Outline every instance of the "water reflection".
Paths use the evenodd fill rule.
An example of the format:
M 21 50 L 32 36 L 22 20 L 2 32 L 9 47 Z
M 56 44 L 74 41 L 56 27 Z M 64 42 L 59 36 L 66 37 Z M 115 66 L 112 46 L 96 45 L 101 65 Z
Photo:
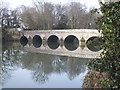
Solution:
M 49 37 L 47 41 L 48 46 L 52 49 L 57 49 L 59 46 L 59 38 L 57 36 L 53 35 Z
M 1 42 L 0 47 L 0 89 L 2 89 L 2 42 L 1 37 L 2 35 L 0 33 L 0 44 Z
M 57 49 L 59 47 L 59 43 L 57 42 L 48 42 L 47 41 L 49 48 L 53 49 Z
M 103 48 L 101 48 L 102 39 L 98 37 L 92 37 L 88 39 L 86 43 L 89 50 L 93 51 L 97 52 L 95 51 L 99 51 Z
M 88 69 L 84 66 L 88 61 L 88 59 L 84 59 L 73 57 L 63 56 L 59 56 L 47 54 L 24 52 L 23 52 L 21 47 L 13 45 L 17 45 L 17 43 L 15 44 L 12 43 L 11 46 L 9 43 L 9 45 L 12 48 L 8 47 L 8 45 L 8 44 L 4 44 L 2 55 L 2 59 L 3 65 L 2 64 L 3 77 L 3 81 L 4 85 L 2 86 L 6 87 L 6 81 L 7 83 L 12 76 L 12 72 L 16 71 L 19 68 L 29 70 L 31 72 L 31 76 L 34 81 L 40 84 L 45 84 L 50 79 L 52 74 L 58 75 L 62 74 L 61 75 L 65 73 L 69 79 L 69 80 L 73 80 L 82 73 L 86 73 L 84 72 Z M 61 78 L 56 78 L 56 80 L 59 80 Z M 19 80 L 17 84 L 20 84 Z M 15 74 L 14 77 L 16 77 Z M 64 82 L 64 77 L 63 80 Z M 54 83 L 56 82 L 51 82 Z M 23 75 L 22 77 L 24 77 Z M 25 76 L 25 73 L 24 74 Z
M 76 50 L 78 48 L 78 44 L 70 43 L 64 43 L 64 44 L 66 48 L 67 49 L 71 51 Z
M 20 42 L 22 46 L 23 44 L 23 46 L 27 45 L 28 41 L 27 37 L 23 36 L 20 38 Z
M 11 76 L 12 78 L 11 73 L 19 67 L 20 67 L 21 63 L 20 65 L 20 59 L 22 55 L 22 52 L 19 52 L 21 51 L 14 49 L 17 48 L 19 49 L 19 45 L 21 44 L 15 43 L 5 43 L 1 46 L 3 46 L 2 49 L 3 50 L 2 53 L 2 58 L 1 62 L 2 70 L 1 68 L 2 76 L 2 84 L 5 84 L 9 78 L 10 80 Z M 14 47 L 11 47 L 11 45 L 14 45 Z M 7 48 L 6 46 L 7 44 Z
M 76 50 L 78 48 L 79 44 L 79 40 L 77 39 L 78 38 L 72 35 L 69 35 L 69 36 L 65 38 L 64 44 L 66 48 L 67 49 L 71 51 Z
M 39 35 L 35 35 L 33 38 L 32 43 L 33 41 L 33 46 L 37 48 L 39 48 L 42 44 L 42 40 L 40 36 Z
M 3 45 L 0 45 L 0 90 L 2 86 L 2 54 L 1 49 L 2 51 L 1 46 Z
M 84 59 L 84 61 L 80 61 L 80 58 L 66 57 L 57 56 L 44 54 L 28 53 L 24 55 L 23 56 L 21 59 L 21 63 L 22 61 L 23 68 L 25 68 L 29 70 L 32 70 L 32 76 L 35 81 L 41 83 L 45 83 L 48 79 L 50 74 L 53 73 L 62 74 L 60 73 L 65 73 L 67 74 L 69 79 L 71 80 L 73 79 L 81 73 L 85 71 L 87 69 L 84 67 L 83 66 L 86 62 L 88 60 Z

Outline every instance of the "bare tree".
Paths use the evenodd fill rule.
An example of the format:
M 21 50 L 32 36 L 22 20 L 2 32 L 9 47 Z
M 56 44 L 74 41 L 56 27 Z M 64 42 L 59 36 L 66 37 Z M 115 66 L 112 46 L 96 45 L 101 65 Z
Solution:
M 34 7 L 30 8 L 32 7 L 24 7 L 21 14 L 21 17 L 24 23 L 28 24 L 29 28 L 32 29 L 42 29 L 44 30 L 49 29 L 47 30 L 54 29 L 59 29 L 57 28 L 61 29 L 72 28 L 76 29 L 76 28 L 78 29 L 85 28 L 83 29 L 88 28 L 96 28 L 95 20 L 93 19 L 95 19 L 97 14 L 96 15 L 89 13 L 91 12 L 86 11 L 85 6 L 80 3 L 76 2 L 72 2 L 68 5 L 61 5 L 61 3 L 59 4 L 52 4 L 48 2 L 47 2 L 38 1 L 34 2 Z
M 83 25 L 83 20 L 85 16 L 85 10 L 82 8 L 83 6 L 81 3 L 73 2 L 72 1 L 68 7 L 68 14 L 67 14 L 69 19 L 69 23 L 72 29 L 73 28 L 82 28 L 84 24 Z
M 59 4 L 55 5 L 55 10 L 54 8 L 55 14 L 55 18 L 54 27 L 52 28 L 57 29 L 67 29 L 69 27 L 68 24 L 67 10 L 67 6 L 61 5 L 62 4 Z
M 23 22 L 27 23 L 29 26 L 29 28 L 34 29 L 45 29 L 43 30 L 48 29 L 52 29 L 53 21 L 53 7 L 54 7 L 51 3 L 45 2 L 44 3 L 37 1 L 38 2 L 34 2 L 34 6 L 36 6 L 34 8 L 28 7 L 25 8 L 27 9 L 24 9 L 21 15 L 21 17 L 23 20 Z

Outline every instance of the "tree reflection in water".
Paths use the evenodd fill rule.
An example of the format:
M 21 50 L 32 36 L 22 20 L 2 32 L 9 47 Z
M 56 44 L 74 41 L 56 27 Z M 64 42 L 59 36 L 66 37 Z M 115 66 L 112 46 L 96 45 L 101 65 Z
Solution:
M 28 69 L 32 71 L 32 76 L 35 81 L 40 83 L 44 83 L 48 80 L 50 75 L 54 73 L 60 74 L 65 73 L 67 74 L 69 79 L 72 80 L 81 73 L 83 73 L 86 69 L 86 68 L 82 66 L 88 61 L 85 59 L 80 60 L 80 58 L 66 57 L 68 56 L 64 57 L 66 56 L 58 56 L 43 54 L 31 53 L 27 53 L 25 56 L 24 54 L 21 60 L 21 64 L 22 62 L 23 68 L 24 68 Z
M 2 60 L 2 70 L 4 73 L 3 77 L 4 75 L 3 79 L 4 78 L 3 82 L 5 82 L 5 78 L 6 79 L 10 78 L 11 74 L 10 72 L 11 72 L 18 68 L 26 69 L 31 71 L 32 72 L 32 76 L 33 80 L 41 84 L 44 84 L 49 78 L 51 74 L 60 74 L 65 73 L 67 74 L 69 79 L 72 80 L 76 77 L 81 73 L 83 73 L 86 69 L 86 68 L 82 66 L 85 65 L 87 63 L 88 59 L 82 59 L 73 57 L 63 56 L 58 56 L 46 54 L 34 53 L 25 53 L 19 50 L 15 50 L 12 47 L 8 49 L 7 47 L 3 47 Z M 11 44 L 10 46 L 12 46 Z M 18 47 L 16 48 L 18 49 Z M 7 76 L 9 77 L 6 77 Z
M 2 54 L 0 52 L 0 87 L 3 87 L 2 86 L 2 55 L 1 57 Z M 0 88 L 0 89 L 1 89 L 2 88 Z
M 20 61 L 20 59 L 23 53 L 22 52 L 18 50 L 14 50 L 14 48 L 10 47 L 11 45 L 11 43 L 4 43 L 3 47 L 2 48 L 2 54 L 0 66 L 1 66 L 1 74 L 2 78 L 1 76 L 2 82 L 1 84 L 4 84 L 5 83 L 7 79 L 11 78 L 11 73 L 19 67 L 21 66 Z M 15 43 L 14 45 L 16 45 Z M 7 48 L 6 46 L 7 44 Z

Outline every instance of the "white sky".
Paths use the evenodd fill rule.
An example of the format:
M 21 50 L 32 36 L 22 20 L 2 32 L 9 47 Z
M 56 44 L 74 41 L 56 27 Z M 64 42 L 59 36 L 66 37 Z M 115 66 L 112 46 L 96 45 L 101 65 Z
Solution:
M 98 0 L 38 0 L 41 1 L 48 1 L 54 3 L 60 3 L 61 1 L 61 4 L 69 3 L 69 2 L 73 1 L 82 2 L 80 3 L 85 4 L 88 8 L 92 7 L 91 8 L 95 7 L 98 8 L 99 6 Z M 32 1 L 36 1 L 34 0 L 0 0 L 1 1 L 8 2 L 8 3 L 10 7 L 10 8 L 14 8 L 18 7 L 22 5 L 28 6 L 32 6 Z

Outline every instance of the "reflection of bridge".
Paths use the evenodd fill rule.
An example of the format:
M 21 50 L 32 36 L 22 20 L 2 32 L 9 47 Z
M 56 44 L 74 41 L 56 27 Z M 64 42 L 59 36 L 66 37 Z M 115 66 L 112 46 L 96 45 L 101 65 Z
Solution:
M 36 52 L 52 54 L 59 55 L 64 55 L 77 57 L 86 58 L 93 58 L 98 57 L 101 51 L 95 52 L 94 52 L 90 50 L 86 47 L 86 42 L 89 40 L 94 38 L 95 37 L 99 37 L 100 35 L 97 30 L 92 29 L 88 30 L 90 29 L 74 29 L 72 30 L 43 30 L 39 31 L 41 30 L 35 31 L 24 31 L 24 36 L 21 37 L 21 42 L 24 46 L 24 50 L 30 52 L 28 51 L 32 52 Z M 67 43 L 69 44 L 66 44 Z
M 73 57 L 88 58 L 97 58 L 99 55 L 101 51 L 95 52 L 90 51 L 86 46 L 84 49 L 82 49 L 80 47 L 73 51 L 70 51 L 68 50 L 64 47 L 60 47 L 54 50 L 53 50 L 48 47 L 41 46 L 40 48 L 36 48 L 33 46 L 25 46 L 23 49 L 23 51 L 30 52 L 43 53 L 56 55 L 65 56 Z

